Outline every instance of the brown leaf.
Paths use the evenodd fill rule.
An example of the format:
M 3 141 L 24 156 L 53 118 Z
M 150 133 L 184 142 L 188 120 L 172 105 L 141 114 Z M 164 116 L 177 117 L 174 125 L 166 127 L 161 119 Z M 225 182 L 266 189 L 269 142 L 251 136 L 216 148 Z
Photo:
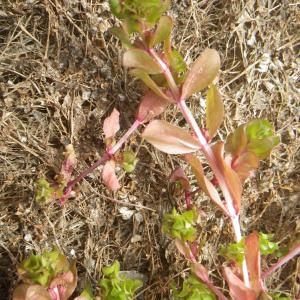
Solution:
M 242 281 L 232 272 L 230 268 L 226 267 L 224 269 L 225 278 L 229 286 L 230 294 L 234 300 L 256 300 L 256 295 L 255 291 L 251 289 L 246 287 L 243 281 Z
M 212 83 L 212 82 L 218 73 L 220 68 L 220 59 L 219 55 L 217 51 L 213 49 L 205 49 L 197 60 L 195 61 L 187 75 L 182 87 L 182 93 L 181 98 L 186 99 L 195 93 L 200 91 Z
M 257 232 L 254 232 L 245 238 L 245 256 L 251 284 L 251 286 L 255 291 L 257 296 L 260 294 L 263 289 L 263 286 L 261 278 L 261 274 L 260 253 L 259 240 L 259 236 Z
M 145 51 L 140 49 L 133 48 L 126 51 L 123 57 L 123 65 L 128 68 L 134 68 L 141 69 L 148 73 L 149 74 L 157 74 L 162 73 L 162 70 L 158 63 Z
M 117 177 L 115 171 L 115 162 L 112 160 L 106 162 L 103 168 L 102 175 L 102 177 L 103 181 L 107 188 L 108 188 L 113 191 L 115 191 L 119 189 L 120 187 L 120 185 Z
M 139 106 L 137 113 L 137 117 L 136 118 L 143 123 L 145 123 L 149 121 L 153 118 L 159 115 L 164 112 L 166 108 L 169 104 L 169 102 L 164 99 L 153 92 L 152 91 L 148 91 L 142 99 Z
M 214 153 L 216 159 L 216 163 L 217 163 L 220 170 L 227 185 L 233 201 L 233 204 L 237 214 L 239 213 L 241 204 L 242 186 L 241 182 L 237 174 L 225 160 L 224 157 L 224 143 L 222 142 L 217 142 L 217 143 L 213 145 L 212 149 Z
M 110 115 L 110 116 L 105 119 L 103 125 L 103 129 L 105 136 L 106 140 L 107 139 L 113 138 L 120 128 L 119 119 L 119 114 L 118 110 L 114 109 Z
M 181 154 L 193 152 L 197 151 L 199 149 L 199 145 L 197 141 L 188 133 L 184 130 L 178 127 L 172 125 L 165 121 L 159 120 L 155 120 L 150 122 L 141 136 L 154 146 L 160 150 L 166 153 L 171 154 Z
M 216 204 L 228 215 L 229 215 L 227 208 L 226 208 L 221 199 L 216 189 L 213 185 L 207 178 L 204 174 L 203 168 L 200 160 L 194 155 L 190 154 L 186 154 L 185 156 L 184 154 L 184 158 L 191 166 L 192 170 L 196 177 L 198 184 L 200 187 L 210 198 Z
M 216 132 L 222 123 L 224 118 L 224 105 L 220 95 L 215 85 L 213 84 L 212 84 L 207 94 L 206 103 L 206 126 L 208 129 L 209 135 L 211 140 L 213 138 Z

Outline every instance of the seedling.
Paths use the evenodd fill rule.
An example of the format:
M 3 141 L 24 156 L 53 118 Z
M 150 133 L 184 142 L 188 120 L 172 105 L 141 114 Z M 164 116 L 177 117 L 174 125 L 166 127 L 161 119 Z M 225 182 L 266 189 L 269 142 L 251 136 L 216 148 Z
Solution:
M 267 120 L 255 119 L 241 125 L 223 141 L 219 140 L 215 136 L 223 121 L 225 109 L 217 85 L 217 78 L 220 68 L 220 56 L 215 49 L 205 49 L 188 70 L 180 53 L 173 48 L 171 40 L 173 21 L 169 16 L 162 16 L 169 6 L 169 1 L 155 0 L 148 1 L 132 0 L 110 0 L 112 13 L 121 21 L 120 26 L 112 27 L 111 32 L 119 37 L 126 51 L 123 56 L 123 64 L 132 76 L 142 81 L 149 89 L 142 98 L 133 124 L 119 141 L 115 143 L 115 136 L 119 130 L 119 113 L 114 109 L 110 116 L 105 120 L 103 128 L 106 147 L 103 157 L 73 180 L 70 179 L 74 163 L 67 163 L 70 158 L 68 154 L 60 175 L 54 184 L 49 184 L 44 180 L 39 181 L 37 199 L 60 199 L 61 203 L 72 196 L 74 186 L 100 165 L 104 165 L 102 172 L 103 183 L 111 190 L 116 190 L 121 187 L 114 169 L 117 164 L 122 164 L 125 170 L 131 172 L 136 164 L 136 158 L 121 149 L 140 125 L 150 122 L 142 133 L 142 137 L 156 148 L 168 154 L 180 155 L 191 167 L 200 189 L 212 200 L 230 222 L 232 226 L 235 242 L 222 249 L 221 253 L 238 267 L 232 269 L 228 264 L 223 267 L 224 276 L 228 284 L 232 299 L 258 300 L 271 299 L 264 282 L 267 276 L 300 252 L 300 242 L 296 243 L 289 253 L 263 273 L 260 268 L 261 253 L 265 255 L 273 252 L 278 246 L 269 240 L 269 236 L 254 232 L 247 236 L 243 236 L 240 225 L 240 212 L 242 204 L 242 192 L 243 184 L 258 168 L 261 160 L 267 158 L 274 147 L 278 145 L 280 140 L 274 133 L 273 127 Z M 192 204 L 192 189 L 182 170 L 175 170 L 171 177 L 171 181 L 179 181 L 184 191 L 187 210 L 180 213 L 175 210 L 164 217 L 163 231 L 175 240 L 176 246 L 190 264 L 193 275 L 184 281 L 182 291 L 172 293 L 176 299 L 214 299 L 214 295 L 220 299 L 228 299 L 219 288 L 214 285 L 208 275 L 208 271 L 198 261 L 199 248 L 196 243 L 198 211 Z M 189 97 L 200 92 L 206 95 L 206 128 L 200 128 L 187 104 Z M 191 132 L 162 120 L 152 120 L 163 112 L 169 104 L 178 107 L 190 128 Z M 119 279 L 117 275 L 118 265 L 105 270 L 107 278 L 102 280 L 100 284 L 104 290 L 104 297 L 111 297 L 115 287 L 120 290 L 127 286 L 125 282 L 114 285 Z M 209 179 L 204 171 L 203 162 L 210 167 L 214 177 Z M 199 160 L 198 151 L 203 153 L 205 160 Z M 133 285 L 129 290 L 134 291 L 138 285 Z

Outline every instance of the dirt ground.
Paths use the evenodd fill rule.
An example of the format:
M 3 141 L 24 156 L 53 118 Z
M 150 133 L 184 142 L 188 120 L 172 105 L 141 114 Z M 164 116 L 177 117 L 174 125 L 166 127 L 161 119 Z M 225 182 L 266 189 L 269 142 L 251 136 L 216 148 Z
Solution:
M 177 282 L 188 273 L 187 264 L 177 252 L 172 242 L 161 233 L 162 215 L 173 207 L 183 207 L 183 198 L 174 193 L 173 187 L 167 180 L 173 168 L 179 164 L 188 169 L 177 157 L 164 155 L 136 136 L 130 140 L 131 148 L 138 152 L 139 162 L 134 173 L 130 175 L 119 172 L 122 189 L 113 194 L 106 190 L 99 179 L 100 170 L 96 171 L 78 186 L 78 196 L 61 207 L 56 203 L 40 207 L 34 200 L 34 184 L 37 178 L 45 175 L 50 181 L 60 169 L 64 144 L 73 143 L 79 161 L 75 174 L 99 158 L 104 149 L 102 128 L 103 120 L 115 106 L 121 113 L 122 134 L 132 122 L 140 94 L 139 85 L 121 67 L 122 50 L 118 41 L 106 31 L 116 20 L 111 17 L 107 1 L 87 0 L 1 0 L 0 11 L 0 259 L 0 300 L 9 299 L 17 282 L 16 267 L 29 253 L 57 247 L 69 257 L 77 260 L 80 281 L 77 291 L 81 290 L 85 279 L 90 279 L 95 287 L 101 275 L 101 268 L 118 258 L 124 270 L 135 270 L 147 276 L 148 281 L 141 293 L 144 299 L 168 299 L 170 292 L 169 283 L 173 279 Z M 300 236 L 300 184 L 300 159 L 299 79 L 299 1 L 242 0 L 222 1 L 178 0 L 173 2 L 169 14 L 175 19 L 174 44 L 190 65 L 206 46 L 220 51 L 222 66 L 218 84 L 226 107 L 226 119 L 218 137 L 222 139 L 239 124 L 254 117 L 266 118 L 275 124 L 276 131 L 281 137 L 281 143 L 252 179 L 246 182 L 243 196 L 242 227 L 245 233 L 257 230 L 275 234 L 275 240 L 286 246 Z M 218 254 L 219 245 L 232 240 L 231 229 L 223 216 L 203 194 L 199 192 L 194 200 L 207 215 L 200 223 L 201 262 L 210 269 L 213 280 L 226 291 L 221 266 L 224 261 Z M 299 275 L 300 261 L 298 257 L 267 279 L 269 289 L 294 297 L 299 292 L 300 280 Z M 201 94 L 192 98 L 189 103 L 199 122 L 202 123 L 205 110 Z M 183 118 L 175 109 L 169 109 L 162 117 L 176 124 L 185 125 Z M 124 211 L 133 216 L 126 221 Z M 269 258 L 268 265 L 275 261 Z

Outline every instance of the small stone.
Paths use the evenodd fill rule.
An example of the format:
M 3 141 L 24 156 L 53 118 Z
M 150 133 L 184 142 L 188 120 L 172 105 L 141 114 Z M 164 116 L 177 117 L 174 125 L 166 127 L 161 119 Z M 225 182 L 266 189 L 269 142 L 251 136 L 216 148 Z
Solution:
M 131 239 L 131 243 L 135 243 L 141 241 L 142 240 L 142 236 L 140 235 L 136 235 L 138 234 L 134 235 Z
M 129 209 L 126 207 L 120 207 L 118 210 L 121 215 L 122 219 L 125 220 L 129 220 L 132 216 L 134 213 L 134 211 Z
M 24 240 L 28 242 L 31 241 L 32 241 L 32 235 L 30 234 L 25 234 L 24 239 Z

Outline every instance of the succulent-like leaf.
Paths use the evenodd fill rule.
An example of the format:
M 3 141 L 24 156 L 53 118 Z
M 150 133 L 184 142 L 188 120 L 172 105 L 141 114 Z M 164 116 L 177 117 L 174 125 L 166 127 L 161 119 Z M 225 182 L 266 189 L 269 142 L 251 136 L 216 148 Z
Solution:
M 169 38 L 170 35 L 172 30 L 173 22 L 171 17 L 167 16 L 162 16 L 160 19 L 154 34 L 153 38 L 151 39 L 150 46 L 151 47 L 162 42 L 168 38 Z
M 155 120 L 150 122 L 141 136 L 154 146 L 160 150 L 166 153 L 171 154 L 181 154 L 193 152 L 197 151 L 199 149 L 199 145 L 197 141 L 188 133 L 182 129 L 178 127 L 172 125 L 165 121 Z
M 186 99 L 195 93 L 200 91 L 212 83 L 214 79 L 217 75 L 219 71 L 220 67 L 220 59 L 219 55 L 217 51 L 213 49 L 205 49 L 198 59 L 195 61 L 187 75 L 182 87 L 182 93 L 181 98 Z
M 268 255 L 273 253 L 279 249 L 278 243 L 272 242 L 274 235 L 272 234 L 265 234 L 261 232 L 259 234 L 259 241 L 260 251 L 262 255 Z
M 242 154 L 233 162 L 232 167 L 238 175 L 242 183 L 251 175 L 252 171 L 258 168 L 259 166 L 259 159 L 256 155 L 251 152 L 246 152 Z
M 169 178 L 171 182 L 180 182 L 180 183 L 182 187 L 185 191 L 190 190 L 190 186 L 189 181 L 182 168 L 178 167 L 172 172 Z
M 119 112 L 114 107 L 114 109 L 110 115 L 104 121 L 103 125 L 103 129 L 105 136 L 106 139 L 110 139 L 114 137 L 117 132 L 118 132 L 120 128 L 119 119 Z
M 143 97 L 140 103 L 137 113 L 136 119 L 137 119 L 143 123 L 145 123 L 149 121 L 153 118 L 159 115 L 164 112 L 166 108 L 169 104 L 170 103 L 163 98 L 159 96 L 155 93 L 151 91 L 148 91 Z
M 242 266 L 242 261 L 243 263 L 245 251 L 244 250 L 245 246 L 244 239 L 242 239 L 242 240 L 236 243 L 230 243 L 225 246 L 223 244 L 220 248 L 220 254 L 225 257 L 230 261 L 234 261 L 235 262 L 240 266 Z
M 260 253 L 259 236 L 257 232 L 254 232 L 245 238 L 245 256 L 248 270 L 249 274 L 250 284 L 251 282 L 251 288 L 255 291 L 257 296 L 260 295 L 261 291 L 263 290 L 263 286 L 261 278 L 261 272 Z
M 149 74 L 157 74 L 162 73 L 162 70 L 159 64 L 145 51 L 140 49 L 133 48 L 126 51 L 123 57 L 123 65 L 128 68 L 134 68 L 141 69 Z
M 176 286 L 173 285 L 172 294 L 174 300 L 180 300 L 180 299 L 184 300 L 188 299 L 189 300 L 215 300 L 217 299 L 213 292 L 204 284 L 197 279 L 193 274 L 186 279 L 184 280 L 183 285 L 181 290 L 177 290 Z
M 241 203 L 242 187 L 241 182 L 237 174 L 228 164 L 225 160 L 224 157 L 224 146 L 223 142 L 219 142 L 215 144 L 214 144 L 212 148 L 213 151 L 216 159 L 216 161 L 223 175 L 224 179 L 227 183 L 228 188 L 234 203 L 233 204 L 237 214 L 239 213 Z
M 55 197 L 55 190 L 45 178 L 41 178 L 37 180 L 35 188 L 35 197 L 36 201 L 40 202 L 44 202 L 47 203 L 52 201 Z
M 190 247 L 189 247 L 187 242 L 183 241 L 178 238 L 176 238 L 175 241 L 175 245 L 178 251 L 188 260 L 190 260 L 193 255 L 191 251 Z
M 163 218 L 163 222 L 162 231 L 172 237 L 180 240 L 183 242 L 189 241 L 190 242 L 194 242 L 197 236 L 197 231 L 195 226 L 198 216 L 198 215 L 195 209 L 189 210 L 182 213 L 178 213 L 174 207 L 171 214 L 165 214 Z
M 12 300 L 53 300 L 53 299 L 48 292 L 43 286 L 38 285 L 20 284 L 14 291 L 12 298 Z
M 191 166 L 192 170 L 196 177 L 198 184 L 200 187 L 207 195 L 213 202 L 223 210 L 225 214 L 229 215 L 229 213 L 227 209 L 223 203 L 220 197 L 218 192 L 211 182 L 210 182 L 204 174 L 203 168 L 200 160 L 194 155 L 190 154 L 186 154 L 185 156 L 184 154 L 184 158 Z
M 102 172 L 102 176 L 103 182 L 107 188 L 108 188 L 113 191 L 115 191 L 119 189 L 120 187 L 120 185 L 117 177 L 115 171 L 115 162 L 112 160 L 108 161 L 107 161 L 104 166 Z
M 174 49 L 172 50 L 170 37 L 164 41 L 164 53 L 168 62 L 172 69 L 174 71 L 177 73 L 182 73 L 186 71 L 186 64 L 183 58 L 180 54 L 179 52 Z
M 130 279 L 124 276 L 119 274 L 120 272 L 120 265 L 118 261 L 115 261 L 111 266 L 105 267 L 101 270 L 104 275 L 104 277 L 100 280 L 99 284 L 101 288 L 101 295 L 107 300 L 121 300 L 132 299 L 137 289 L 142 286 L 142 281 L 137 279 Z
M 246 128 L 246 124 L 243 124 L 238 127 L 235 131 L 228 136 L 225 145 L 225 151 L 229 153 L 234 157 L 236 157 L 240 155 L 246 149 L 248 141 L 247 137 Z
M 207 94 L 206 103 L 206 126 L 208 130 L 210 138 L 211 140 L 222 123 L 224 118 L 224 105 L 216 86 L 212 84 L 209 89 Z
M 134 69 L 130 71 L 130 74 L 138 78 L 144 82 L 146 86 L 147 86 L 158 96 L 169 102 L 171 102 L 171 100 L 162 90 L 155 82 L 155 81 L 151 79 L 151 78 L 147 73 L 147 72 L 141 69 Z
M 257 300 L 255 291 L 251 289 L 246 287 L 243 281 L 236 276 L 231 270 L 230 268 L 226 267 L 224 269 L 225 278 L 229 286 L 230 294 L 232 296 L 233 300 Z

